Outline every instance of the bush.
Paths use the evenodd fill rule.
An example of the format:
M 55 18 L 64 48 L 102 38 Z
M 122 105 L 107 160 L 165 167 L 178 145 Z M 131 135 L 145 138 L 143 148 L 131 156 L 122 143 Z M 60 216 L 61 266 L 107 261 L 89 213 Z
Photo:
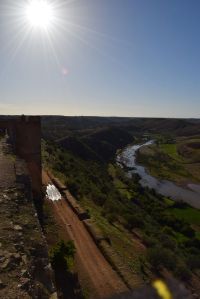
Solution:
M 105 205 L 103 204 L 106 202 L 107 198 L 106 194 L 100 193 L 102 192 L 96 191 L 98 192 L 93 192 L 92 197 L 93 200 L 95 204 L 96 204 L 99 206 Z
M 117 220 L 117 217 L 115 213 L 111 213 L 106 216 L 106 217 L 109 223 L 112 224 Z
M 191 239 L 186 241 L 185 244 L 186 247 L 189 247 L 200 248 L 200 240 L 197 238 L 195 237 Z
M 184 224 L 184 225 L 181 230 L 181 233 L 185 235 L 185 236 L 189 238 L 193 238 L 195 235 L 195 231 L 191 228 L 189 224 Z
M 127 228 L 131 230 L 131 229 L 136 228 L 143 228 L 144 226 L 144 221 L 142 217 L 142 215 L 138 214 L 133 214 L 135 215 L 130 214 L 126 214 L 128 215 L 125 215 L 126 225 Z
M 157 241 L 154 237 L 150 236 L 146 235 L 148 234 L 144 234 L 143 237 L 143 241 L 146 246 L 151 247 L 153 247 L 156 243 L 157 245 Z
M 175 240 L 168 235 L 166 234 L 162 234 L 159 236 L 159 240 L 164 248 L 168 248 L 172 250 L 174 250 L 177 246 L 177 244 Z
M 54 268 L 64 267 L 65 269 L 70 271 L 72 269 L 73 265 L 74 258 L 75 252 L 75 247 L 73 241 L 70 241 L 66 242 L 62 240 L 61 240 L 51 249 L 49 254 L 51 263 Z
M 150 263 L 154 268 L 158 270 L 163 266 L 171 270 L 173 269 L 175 264 L 176 264 L 176 258 L 172 251 L 171 251 L 168 249 L 163 248 L 159 246 L 157 246 L 157 247 L 149 249 L 148 252 L 147 257 Z
M 174 201 L 173 208 L 184 209 L 188 207 L 188 204 L 182 201 L 176 201 L 175 203 Z
M 77 196 L 78 195 L 79 187 L 77 183 L 72 180 L 69 179 L 67 182 L 67 185 L 69 190 L 73 196 Z
M 177 266 L 175 272 L 175 276 L 180 279 L 184 281 L 190 280 L 191 276 L 191 272 L 190 271 L 187 267 L 183 262 L 180 262 Z
M 194 255 L 190 255 L 187 260 L 187 263 L 191 270 L 193 270 L 200 269 L 200 255 L 196 255 L 192 254 Z
M 163 233 L 169 235 L 174 236 L 174 232 L 172 228 L 168 226 L 164 226 L 162 230 Z

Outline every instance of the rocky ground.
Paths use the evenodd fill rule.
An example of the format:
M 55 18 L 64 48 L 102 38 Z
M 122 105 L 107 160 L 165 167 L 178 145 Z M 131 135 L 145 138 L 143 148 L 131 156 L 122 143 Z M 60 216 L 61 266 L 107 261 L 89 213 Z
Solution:
M 14 156 L 4 140 L 0 140 L 0 220 L 0 298 L 12 299 L 35 298 L 57 298 L 52 280 L 52 273 L 48 258 L 46 243 L 41 230 L 31 195 L 31 185 L 25 163 Z

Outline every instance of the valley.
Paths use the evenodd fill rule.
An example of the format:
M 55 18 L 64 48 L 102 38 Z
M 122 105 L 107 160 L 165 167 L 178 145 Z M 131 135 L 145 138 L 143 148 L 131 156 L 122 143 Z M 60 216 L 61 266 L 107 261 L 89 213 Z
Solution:
M 44 169 L 52 172 L 67 188 L 77 201 L 87 212 L 94 226 L 94 231 L 99 231 L 105 240 L 100 242 L 98 246 L 103 254 L 127 286 L 132 289 L 148 284 L 151 280 L 159 275 L 165 279 L 173 277 L 183 282 L 186 287 L 199 296 L 200 269 L 199 260 L 200 254 L 199 250 L 200 240 L 200 211 L 181 201 L 174 201 L 168 196 L 159 194 L 154 190 L 140 184 L 140 176 L 134 172 L 128 178 L 125 172 L 131 169 L 122 168 L 116 164 L 116 153 L 124 149 L 129 144 L 137 145 L 157 136 L 156 143 L 142 148 L 137 157 L 137 163 L 144 165 L 151 174 L 159 179 L 166 179 L 167 177 L 156 174 L 153 169 L 161 169 L 158 163 L 161 154 L 155 155 L 155 166 L 150 169 L 148 163 L 149 152 L 165 151 L 168 155 L 168 159 L 162 159 L 165 163 L 173 164 L 177 163 L 186 169 L 182 181 L 175 180 L 174 176 L 180 178 L 180 172 L 178 167 L 170 167 L 174 174 L 169 179 L 184 189 L 185 183 L 199 184 L 198 167 L 194 166 L 197 172 L 189 172 L 189 164 L 197 165 L 198 161 L 199 150 L 198 145 L 193 146 L 195 154 L 191 156 L 188 151 L 188 146 L 184 147 L 184 157 L 180 158 L 179 152 L 175 150 L 174 140 L 178 140 L 178 146 L 186 140 L 198 140 L 200 123 L 186 120 L 146 119 L 131 119 L 75 118 L 66 118 L 66 123 L 63 117 L 59 129 L 59 121 L 49 127 L 49 119 L 43 118 L 43 141 L 42 148 Z M 95 289 L 87 284 L 86 298 L 90 298 Z M 81 287 L 85 289 L 85 282 L 81 281 Z M 182 164 L 183 159 L 187 159 L 187 165 Z M 162 138 L 164 142 L 157 143 Z M 172 145 L 167 141 L 173 141 Z
M 177 153 L 176 148 L 173 143 L 173 152 L 178 158 L 180 166 L 178 167 L 172 166 L 173 160 L 174 158 L 169 155 L 167 160 L 166 154 L 161 155 L 159 147 L 153 139 L 143 144 L 137 145 L 129 146 L 122 151 L 117 155 L 117 163 L 123 167 L 128 167 L 127 175 L 131 177 L 133 173 L 137 173 L 141 178 L 139 182 L 143 187 L 147 187 L 154 190 L 163 196 L 167 196 L 176 201 L 183 201 L 187 203 L 195 208 L 200 208 L 200 203 L 199 199 L 200 195 L 200 184 L 194 184 L 195 178 L 191 179 L 188 172 L 187 180 L 188 180 L 187 184 L 180 186 L 175 182 L 170 181 L 170 178 L 176 175 L 180 168 L 186 167 L 184 163 Z M 163 171 L 161 170 L 166 170 L 170 160 L 171 164 L 168 167 L 168 172 L 173 175 L 169 176 L 163 176 L 158 174 Z M 146 165 L 146 168 L 141 165 L 137 165 L 136 157 L 139 163 Z M 169 149 L 171 149 L 171 144 L 164 144 Z M 148 173 L 149 168 L 155 170 Z M 151 174 L 155 173 L 155 176 L 152 175 Z M 184 172 L 184 179 L 186 174 Z M 154 155 L 152 153 L 154 149 Z M 155 165 L 151 167 L 153 163 Z M 156 180 L 156 175 L 158 178 Z M 162 158 L 161 160 L 160 155 Z M 197 164 L 198 167 L 198 161 Z
M 187 186 L 188 183 L 200 183 L 200 155 L 199 151 L 200 145 L 200 136 L 189 136 L 187 137 L 177 137 L 173 140 L 166 140 L 162 138 L 157 137 L 155 144 L 148 147 L 143 148 L 139 151 L 138 158 L 139 163 L 140 163 L 147 167 L 148 171 L 152 174 L 161 179 L 165 179 L 170 180 L 175 182 L 181 186 Z

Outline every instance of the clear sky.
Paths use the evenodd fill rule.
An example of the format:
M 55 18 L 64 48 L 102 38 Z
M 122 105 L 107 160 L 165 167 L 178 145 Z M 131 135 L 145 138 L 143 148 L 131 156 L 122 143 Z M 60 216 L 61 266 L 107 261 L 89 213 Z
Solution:
M 0 0 L 0 114 L 46 114 L 79 115 L 124 116 L 187 117 L 200 117 L 200 0 L 73 0 L 48 0 L 54 7 L 55 19 L 47 31 L 31 27 L 24 15 L 25 8 L 29 0 Z

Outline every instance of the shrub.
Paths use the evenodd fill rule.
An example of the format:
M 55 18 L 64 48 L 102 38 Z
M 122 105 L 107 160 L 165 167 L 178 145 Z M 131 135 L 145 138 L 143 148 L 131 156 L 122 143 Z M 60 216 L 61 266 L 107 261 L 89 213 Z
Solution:
M 77 182 L 73 181 L 72 179 L 68 179 L 67 181 L 67 185 L 69 190 L 73 196 L 77 196 L 79 191 L 80 186 L 78 186 Z
M 182 201 L 176 201 L 175 203 L 174 201 L 173 208 L 184 209 L 188 207 L 188 204 Z
M 73 263 L 75 252 L 75 247 L 73 241 L 70 241 L 66 242 L 62 240 L 61 240 L 51 249 L 49 254 L 51 263 L 54 268 L 64 267 L 65 269 L 70 271 L 73 267 Z
M 154 237 L 150 236 L 146 235 L 148 234 L 144 234 L 143 237 L 143 241 L 146 246 L 151 247 L 152 247 L 157 244 L 157 241 Z
M 168 235 L 166 234 L 160 234 L 159 239 L 159 240 L 164 248 L 168 248 L 172 250 L 174 250 L 177 246 L 177 244 L 175 240 Z
M 184 281 L 190 280 L 191 276 L 191 272 L 190 271 L 187 267 L 183 262 L 181 262 L 178 264 L 177 265 L 175 272 L 175 276 L 180 279 Z
M 92 197 L 93 200 L 95 204 L 98 204 L 96 205 L 101 206 L 106 202 L 107 198 L 106 194 L 101 193 L 100 191 L 95 191 L 97 192 L 93 192 Z
M 185 223 L 181 230 L 181 233 L 188 237 L 189 238 L 193 238 L 195 235 L 195 231 L 191 228 L 189 224 Z
M 115 213 L 111 213 L 107 215 L 107 219 L 110 224 L 113 224 L 117 219 L 116 214 Z
M 154 268 L 159 270 L 160 267 L 163 266 L 171 270 L 173 269 L 176 262 L 176 258 L 172 251 L 171 251 L 168 249 L 163 248 L 160 246 L 156 246 L 158 247 L 150 248 L 148 251 L 148 252 L 147 256 L 150 263 Z
M 187 263 L 191 270 L 193 270 L 200 269 L 200 255 L 196 255 L 192 254 L 194 255 L 190 255 L 187 260 Z
M 185 244 L 186 247 L 195 247 L 193 248 L 197 247 L 195 248 L 200 248 L 200 239 L 199 239 L 195 237 L 191 239 L 186 241 Z
M 126 226 L 128 229 L 132 229 L 136 227 L 136 228 L 140 228 L 144 227 L 144 221 L 142 217 L 142 215 L 138 214 L 133 214 L 135 215 L 129 214 L 127 214 L 126 216 L 125 214 Z
M 174 232 L 172 228 L 168 226 L 164 226 L 162 230 L 163 233 L 169 235 L 173 236 L 174 234 Z

